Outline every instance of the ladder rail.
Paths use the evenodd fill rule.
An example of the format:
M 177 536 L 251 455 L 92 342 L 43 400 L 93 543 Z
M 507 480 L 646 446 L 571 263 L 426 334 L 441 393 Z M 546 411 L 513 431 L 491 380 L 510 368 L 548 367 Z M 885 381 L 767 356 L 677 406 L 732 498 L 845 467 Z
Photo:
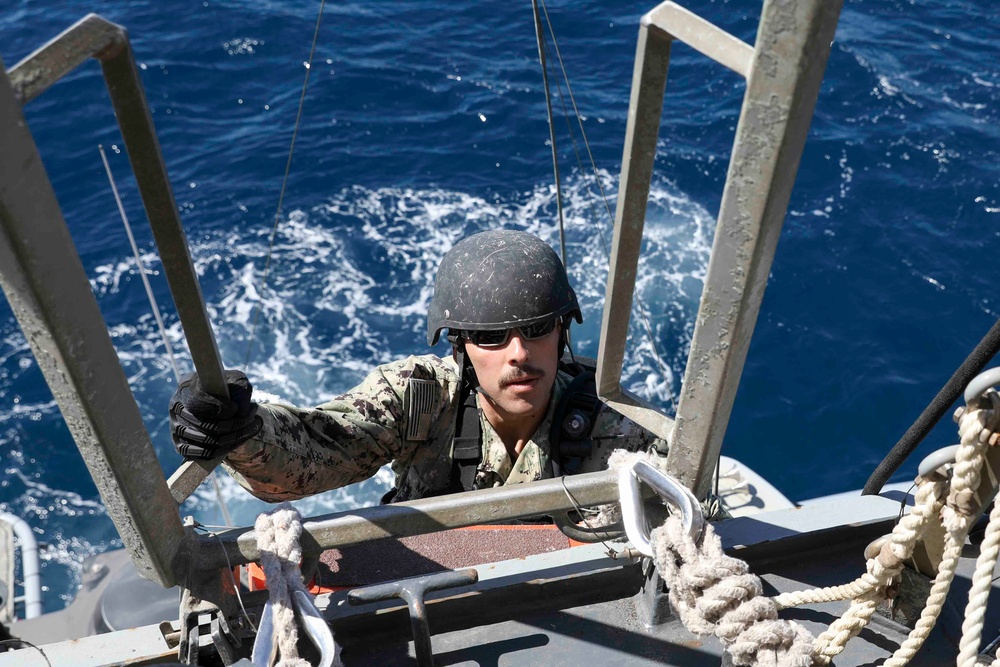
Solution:
M 599 393 L 608 404 L 661 437 L 670 446 L 660 449 L 668 471 L 689 486 L 700 499 L 708 493 L 766 284 L 842 4 L 841 0 L 765 1 L 754 48 L 671 2 L 664 2 L 643 17 L 639 35 L 627 127 L 612 250 L 596 374 Z M 675 420 L 620 386 L 628 329 L 619 323 L 629 321 L 672 43 L 678 39 L 748 79 L 720 208 L 710 261 L 696 321 Z

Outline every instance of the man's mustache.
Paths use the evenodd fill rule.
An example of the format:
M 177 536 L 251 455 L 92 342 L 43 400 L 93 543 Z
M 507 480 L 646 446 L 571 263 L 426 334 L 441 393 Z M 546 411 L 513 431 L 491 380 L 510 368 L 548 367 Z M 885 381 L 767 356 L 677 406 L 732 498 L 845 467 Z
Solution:
M 540 379 L 544 377 L 546 373 L 543 369 L 530 364 L 526 364 L 518 367 L 512 368 L 504 373 L 499 379 L 498 384 L 502 387 L 529 379 Z

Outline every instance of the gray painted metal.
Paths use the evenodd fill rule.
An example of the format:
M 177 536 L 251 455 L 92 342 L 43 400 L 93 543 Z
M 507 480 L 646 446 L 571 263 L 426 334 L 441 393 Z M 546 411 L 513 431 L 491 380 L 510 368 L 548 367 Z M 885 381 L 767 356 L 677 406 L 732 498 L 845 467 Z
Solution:
M 210 394 L 222 397 L 229 396 L 221 359 L 177 209 L 150 113 L 125 29 L 92 14 L 85 17 L 11 69 L 11 78 L 20 97 L 25 101 L 33 99 L 60 78 L 92 56 L 100 61 L 115 112 L 176 307 L 200 381 Z M 176 502 L 183 502 L 219 462 L 184 463 L 171 478 L 169 485 Z
M 0 623 L 8 624 L 15 619 L 14 600 L 15 594 L 15 582 L 14 573 L 15 553 L 14 534 L 12 525 L 0 519 Z
M 633 78 L 613 241 L 596 376 L 600 396 L 608 404 L 668 442 L 673 434 L 674 422 L 658 409 L 621 387 L 620 381 L 628 330 L 619 323 L 629 322 L 649 190 L 653 167 L 672 41 L 678 39 L 746 77 L 754 49 L 673 2 L 664 2 L 644 16 L 641 23 Z
M 708 272 L 698 313 L 667 462 L 668 469 L 702 498 L 708 493 L 730 414 L 819 90 L 842 4 L 841 0 L 768 0 L 763 6 L 754 55 L 720 209 Z
M 165 640 L 165 632 L 170 632 L 169 624 L 150 625 L 123 631 L 97 635 L 76 640 L 44 645 L 44 653 L 38 649 L 28 648 L 0 654 L 0 667 L 103 667 L 131 665 L 174 664 L 177 656 L 176 643 L 172 646 Z
M 184 538 L 176 505 L 170 496 L 152 446 L 39 155 L 5 71 L 0 67 L 0 143 L 4 148 L 0 165 L 0 282 L 103 499 L 109 513 L 142 576 L 168 587 L 177 582 L 172 564 Z
M 409 611 L 414 649 L 419 667 L 434 667 L 431 634 L 427 617 L 427 611 L 424 597 L 427 592 L 443 590 L 473 584 L 478 581 L 478 572 L 472 568 L 455 571 L 449 571 L 395 581 L 353 590 L 348 595 L 349 602 L 356 605 L 386 600 L 398 597 L 405 601 Z
M 620 381 L 628 330 L 622 323 L 629 322 L 644 221 L 654 160 L 668 66 L 671 40 L 659 32 L 650 31 L 647 14 L 643 19 L 639 34 L 630 101 L 611 255 L 596 373 L 596 381 L 600 397 L 613 408 L 668 441 L 673 429 L 673 421 L 647 402 L 621 387 Z
M 635 66 L 597 372 L 598 393 L 610 405 L 670 443 L 666 461 L 667 469 L 702 498 L 708 492 L 753 330 L 842 2 L 769 0 L 764 4 L 756 50 L 669 1 L 643 16 Z M 669 59 L 671 41 L 677 38 L 749 79 L 715 234 L 714 244 L 675 421 L 621 388 L 620 379 L 628 328 L 619 325 L 629 319 Z
M 306 556 L 330 549 L 387 537 L 403 537 L 474 525 L 499 522 L 614 502 L 618 500 L 617 473 L 613 471 L 602 471 L 503 487 L 471 491 L 387 505 L 359 509 L 313 518 L 303 523 L 302 550 Z M 260 556 L 254 531 L 250 528 L 241 528 L 199 538 L 198 567 L 203 570 L 233 566 L 259 560 Z

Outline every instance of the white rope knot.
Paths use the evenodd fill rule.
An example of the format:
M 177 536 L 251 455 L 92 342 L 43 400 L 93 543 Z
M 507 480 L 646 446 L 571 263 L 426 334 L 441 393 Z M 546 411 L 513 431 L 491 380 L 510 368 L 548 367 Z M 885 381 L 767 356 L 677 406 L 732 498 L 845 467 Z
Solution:
M 298 633 L 292 597 L 294 590 L 307 591 L 303 583 L 299 566 L 302 556 L 299 540 L 302 532 L 301 515 L 289 503 L 284 503 L 271 513 L 259 515 L 255 523 L 256 536 L 261 556 L 261 565 L 265 574 L 274 617 L 274 631 L 280 653 L 280 660 L 275 667 L 309 667 L 309 662 L 299 657 L 297 650 Z
M 773 600 L 762 596 L 763 591 L 760 579 L 751 573 L 745 562 L 725 555 L 719 538 L 710 525 L 706 525 L 700 545 L 696 545 L 684 529 L 681 520 L 672 515 L 663 526 L 652 531 L 651 538 L 657 567 L 668 588 L 670 601 L 686 627 L 697 635 L 716 635 L 725 645 L 734 664 L 745 665 L 808 667 L 813 663 L 812 635 L 796 623 L 777 619 L 778 607 Z

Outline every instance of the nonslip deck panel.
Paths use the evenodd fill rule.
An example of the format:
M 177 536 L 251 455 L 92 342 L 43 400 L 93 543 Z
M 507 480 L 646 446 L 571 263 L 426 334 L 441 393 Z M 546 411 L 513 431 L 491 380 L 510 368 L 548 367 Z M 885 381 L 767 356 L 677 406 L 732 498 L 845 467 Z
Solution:
M 316 585 L 329 588 L 366 585 L 433 573 L 470 567 L 480 564 L 524 558 L 531 555 L 553 552 L 570 546 L 569 540 L 554 526 L 516 525 L 512 526 L 484 526 L 395 539 L 385 539 L 326 551 L 321 557 L 316 577 Z

